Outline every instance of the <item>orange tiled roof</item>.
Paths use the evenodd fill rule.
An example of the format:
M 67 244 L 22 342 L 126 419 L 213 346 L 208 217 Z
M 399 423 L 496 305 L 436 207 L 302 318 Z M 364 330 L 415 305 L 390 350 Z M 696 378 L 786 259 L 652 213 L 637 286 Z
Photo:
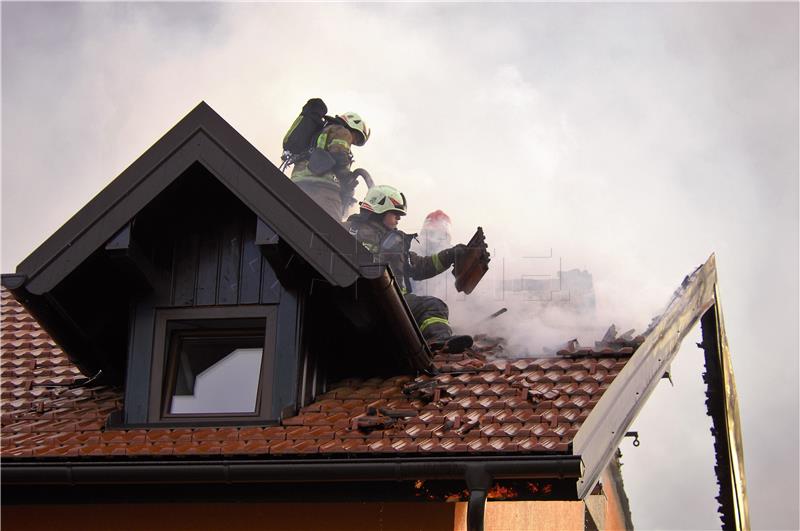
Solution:
M 351 379 L 339 382 L 294 416 L 283 420 L 280 426 L 253 426 L 210 428 L 107 429 L 105 424 L 109 414 L 122 408 L 122 390 L 81 384 L 87 380 L 9 292 L 2 290 L 2 351 L 0 355 L 0 387 L 2 391 L 2 441 L 0 452 L 3 458 L 106 456 L 233 455 L 293 456 L 300 454 L 406 454 L 410 455 L 540 453 L 569 452 L 569 445 L 598 400 L 628 360 L 637 341 L 607 342 L 588 350 L 568 343 L 561 356 L 532 359 L 504 359 L 501 346 L 483 337 L 469 353 L 454 355 L 437 354 L 434 361 L 438 374 L 363 380 Z

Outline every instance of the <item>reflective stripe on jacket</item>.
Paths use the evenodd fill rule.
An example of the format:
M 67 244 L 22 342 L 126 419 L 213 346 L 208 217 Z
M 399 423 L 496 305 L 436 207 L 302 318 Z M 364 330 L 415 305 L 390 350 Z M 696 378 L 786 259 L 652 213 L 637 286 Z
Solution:
M 308 169 L 308 160 L 299 161 L 294 164 L 291 176 L 292 181 L 307 180 L 326 180 L 338 184 L 337 172 L 348 171 L 352 162 L 352 155 L 350 149 L 353 142 L 353 134 L 348 128 L 338 124 L 331 124 L 322 129 L 318 137 L 316 147 L 328 151 L 337 163 L 334 169 L 321 175 L 315 174 Z
M 438 254 L 431 256 L 420 256 L 415 253 L 405 250 L 404 241 L 405 235 L 402 231 L 396 230 L 391 231 L 382 224 L 380 216 L 370 213 L 360 213 L 350 216 L 346 222 L 346 227 L 366 249 L 372 253 L 376 263 L 385 263 L 389 264 L 401 288 L 405 290 L 407 277 L 416 280 L 423 280 L 434 276 L 440 273 L 445 269 Z

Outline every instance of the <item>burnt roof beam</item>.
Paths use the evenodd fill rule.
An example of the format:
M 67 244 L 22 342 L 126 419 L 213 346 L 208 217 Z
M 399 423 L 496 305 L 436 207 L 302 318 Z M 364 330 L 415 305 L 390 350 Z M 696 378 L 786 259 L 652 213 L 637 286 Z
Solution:
M 720 493 L 718 499 L 723 529 L 733 529 L 737 530 L 750 529 L 749 511 L 747 495 L 744 456 L 738 400 L 730 353 L 718 294 L 715 290 L 715 303 L 704 315 L 701 323 L 703 340 L 700 345 L 704 350 L 706 370 L 704 377 L 707 387 L 707 399 L 706 404 L 713 423 L 712 429 L 717 463 L 716 470 Z

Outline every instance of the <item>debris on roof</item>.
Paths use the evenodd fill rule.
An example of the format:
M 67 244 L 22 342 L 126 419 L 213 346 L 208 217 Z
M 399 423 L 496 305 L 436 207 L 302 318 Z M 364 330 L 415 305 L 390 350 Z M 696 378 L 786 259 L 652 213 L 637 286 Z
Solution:
M 2 290 L 2 385 L 3 457 L 110 456 L 222 455 L 371 454 L 397 453 L 411 455 L 527 452 L 550 453 L 567 452 L 577 431 L 631 355 L 622 346 L 615 356 L 591 349 L 581 357 L 510 358 L 499 337 L 477 336 L 474 347 L 462 354 L 438 354 L 434 357 L 435 375 L 342 380 L 279 426 L 253 426 L 210 428 L 113 429 L 106 424 L 109 415 L 122 409 L 122 391 L 106 386 L 76 387 L 84 379 L 52 340 L 6 290 Z
M 644 335 L 639 335 L 634 337 L 635 330 L 631 329 L 619 336 L 617 336 L 616 326 L 612 324 L 606 332 L 600 341 L 595 341 L 595 347 L 581 346 L 576 338 L 569 341 L 555 351 L 558 356 L 569 356 L 573 357 L 577 356 L 632 355 L 636 348 L 644 342 Z M 546 348 L 546 352 L 552 353 L 552 350 Z

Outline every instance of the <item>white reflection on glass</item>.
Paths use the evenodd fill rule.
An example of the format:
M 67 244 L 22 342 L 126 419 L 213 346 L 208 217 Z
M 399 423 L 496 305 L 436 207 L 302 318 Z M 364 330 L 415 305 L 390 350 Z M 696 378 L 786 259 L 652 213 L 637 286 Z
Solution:
M 172 397 L 170 413 L 175 414 L 196 413 L 253 413 L 256 409 L 256 400 L 263 349 L 259 348 L 238 348 L 195 376 L 193 395 L 181 395 L 177 394 Z

